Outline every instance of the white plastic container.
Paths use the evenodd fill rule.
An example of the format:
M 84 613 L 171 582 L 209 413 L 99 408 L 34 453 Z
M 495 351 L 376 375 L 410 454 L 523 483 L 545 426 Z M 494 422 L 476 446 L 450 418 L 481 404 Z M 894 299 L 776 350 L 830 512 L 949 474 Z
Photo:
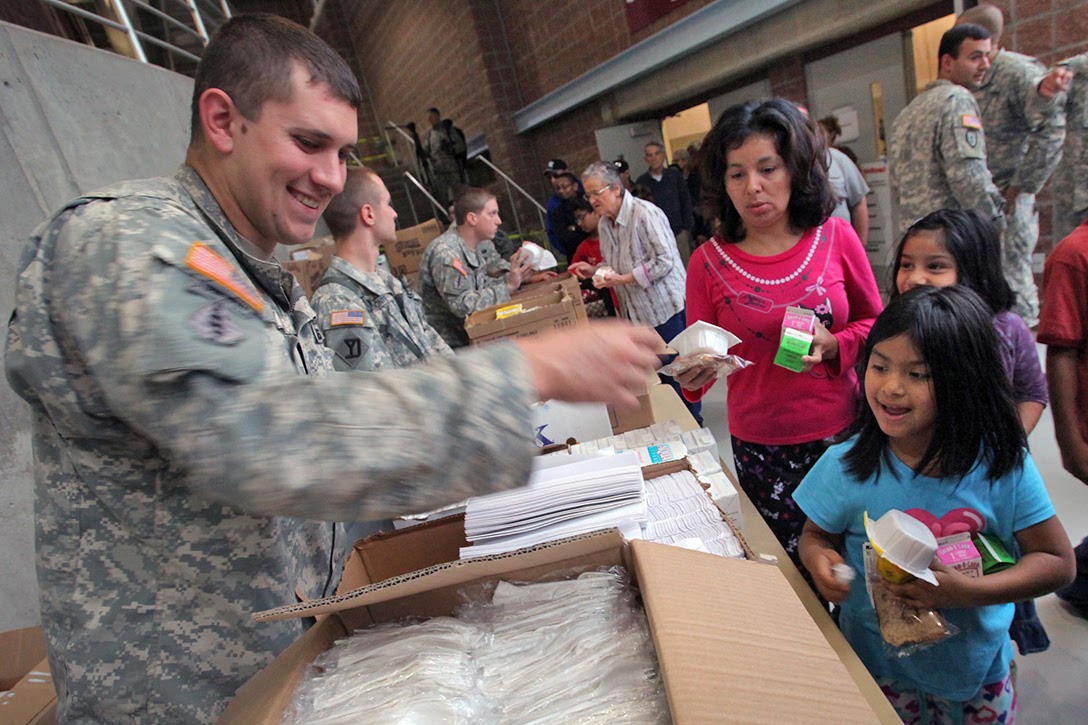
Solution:
M 676 336 L 667 344 L 682 357 L 703 353 L 727 354 L 730 347 L 740 342 L 740 339 L 730 332 L 715 325 L 702 321 L 697 321 Z
M 877 554 L 909 574 L 938 586 L 935 575 L 929 567 L 937 552 L 938 544 L 933 532 L 921 521 L 899 510 L 891 509 L 875 521 L 871 520 L 866 513 L 864 517 L 866 533 Z

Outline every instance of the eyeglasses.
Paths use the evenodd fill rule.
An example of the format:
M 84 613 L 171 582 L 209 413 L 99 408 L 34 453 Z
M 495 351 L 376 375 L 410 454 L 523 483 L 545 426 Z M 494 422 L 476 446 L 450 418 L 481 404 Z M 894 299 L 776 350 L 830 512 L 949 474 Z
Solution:
M 598 197 L 606 191 L 611 189 L 613 187 L 611 185 L 607 185 L 597 190 L 589 191 L 585 191 L 584 197 L 587 201 L 594 197 Z

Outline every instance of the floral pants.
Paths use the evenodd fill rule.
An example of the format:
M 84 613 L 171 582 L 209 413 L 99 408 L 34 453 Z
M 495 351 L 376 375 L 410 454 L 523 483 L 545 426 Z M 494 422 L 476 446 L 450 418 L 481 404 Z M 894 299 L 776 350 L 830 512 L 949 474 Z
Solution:
M 1016 694 L 1009 674 L 1003 680 L 983 686 L 973 698 L 964 702 L 950 700 L 925 693 L 890 678 L 876 677 L 876 681 L 899 716 L 906 725 L 1011 725 L 1015 722 L 1016 706 Z

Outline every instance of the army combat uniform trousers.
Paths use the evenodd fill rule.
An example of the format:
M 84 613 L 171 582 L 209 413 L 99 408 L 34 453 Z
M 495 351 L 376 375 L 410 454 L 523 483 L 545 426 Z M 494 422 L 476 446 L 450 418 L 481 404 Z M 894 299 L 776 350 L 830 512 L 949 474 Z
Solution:
M 1039 216 L 1035 204 L 1035 195 L 1022 193 L 1017 196 L 1015 209 L 1013 213 L 1007 217 L 1007 227 L 1004 235 L 1003 244 L 1004 255 L 1003 268 L 1006 279 L 1015 294 L 1014 312 L 1021 316 L 1029 327 L 1035 327 L 1039 321 L 1039 299 L 1033 271 L 1032 259 L 1039 235 Z

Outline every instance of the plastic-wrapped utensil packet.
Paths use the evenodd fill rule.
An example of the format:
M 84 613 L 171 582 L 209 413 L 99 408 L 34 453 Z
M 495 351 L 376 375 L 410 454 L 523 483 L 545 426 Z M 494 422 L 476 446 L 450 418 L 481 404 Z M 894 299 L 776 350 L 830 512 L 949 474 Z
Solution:
M 696 367 L 700 367 L 713 369 L 719 379 L 739 370 L 749 366 L 753 363 L 733 354 L 723 354 L 701 352 L 693 355 L 677 358 L 657 371 L 660 374 L 671 376 L 677 375 Z

